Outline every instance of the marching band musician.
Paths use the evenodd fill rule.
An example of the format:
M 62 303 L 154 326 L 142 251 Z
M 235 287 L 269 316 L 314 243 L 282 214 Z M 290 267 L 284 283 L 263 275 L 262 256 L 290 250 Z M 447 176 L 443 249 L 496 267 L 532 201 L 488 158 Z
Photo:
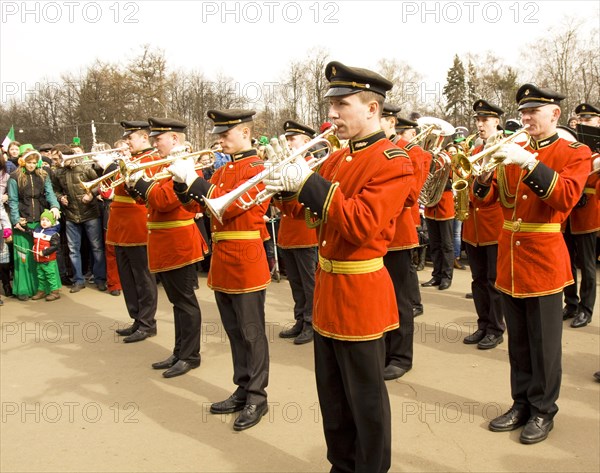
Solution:
M 194 221 L 194 214 L 184 209 L 173 189 L 172 179 L 152 180 L 142 171 L 137 171 L 130 176 L 127 182 L 130 192 L 144 200 L 148 209 L 148 264 L 151 273 L 160 273 L 160 279 L 169 300 L 173 306 L 175 333 L 175 343 L 172 355 L 165 360 L 151 364 L 154 369 L 165 369 L 162 376 L 169 378 L 182 375 L 199 366 L 201 361 L 200 353 L 201 312 L 194 290 L 197 279 L 195 263 L 202 260 L 207 247 Z M 149 136 L 161 157 L 167 157 L 173 149 L 184 145 L 186 124 L 173 119 L 161 118 L 149 118 L 150 132 Z
M 384 380 L 391 380 L 399 378 L 412 369 L 414 328 L 414 312 L 413 305 L 414 301 L 421 302 L 418 277 L 411 256 L 412 249 L 419 246 L 418 236 L 411 210 L 418 199 L 419 190 L 417 186 L 421 175 L 421 157 L 419 152 L 416 148 L 406 149 L 408 143 L 395 133 L 396 128 L 397 116 L 401 108 L 385 101 L 380 123 L 383 130 L 389 140 L 406 151 L 413 166 L 414 182 L 404 206 L 396 221 L 395 234 L 389 245 L 387 253 L 384 257 L 384 265 L 390 274 L 394 287 L 399 314 L 399 328 L 386 333 L 386 365 L 384 371 Z
M 324 73 L 331 86 L 325 96 L 330 100 L 329 117 L 338 128 L 338 138 L 350 140 L 348 146 L 334 153 L 322 165 L 318 173 L 311 171 L 302 158 L 272 173 L 272 177 L 265 181 L 268 190 L 293 192 L 300 203 L 321 219 L 319 238 L 319 265 L 316 276 L 313 316 L 316 380 L 328 452 L 327 457 L 333 466 L 331 471 L 389 471 L 391 460 L 391 420 L 389 398 L 383 375 L 385 359 L 385 333 L 398 327 L 398 310 L 392 281 L 382 259 L 394 234 L 394 221 L 402 209 L 414 182 L 412 166 L 406 152 L 392 144 L 381 129 L 380 118 L 386 93 L 393 84 L 375 72 L 346 66 L 338 62 L 329 62 Z
M 500 204 L 498 200 L 487 207 L 481 204 L 470 191 L 469 196 L 468 218 L 463 222 L 463 238 L 472 276 L 471 286 L 477 317 L 477 330 L 463 339 L 464 344 L 477 344 L 478 349 L 491 349 L 503 342 L 503 335 L 505 328 L 502 312 L 500 293 L 495 286 L 496 276 L 496 264 L 498 249 L 498 240 L 504 220 Z M 483 140 L 483 144 L 473 150 L 472 155 L 482 151 L 486 142 L 497 133 L 500 118 L 504 112 L 501 108 L 484 100 L 478 100 L 473 104 L 474 115 L 479 137 Z
M 414 121 L 397 116 L 395 128 L 398 139 L 408 143 L 405 148 L 407 152 L 414 150 L 418 151 L 420 155 L 420 168 L 421 172 L 418 178 L 417 188 L 419 194 L 428 175 L 432 160 L 432 155 L 424 150 L 420 145 L 411 142 L 417 135 L 418 123 Z M 417 200 L 412 207 L 412 214 L 414 222 L 418 232 L 425 232 L 421 214 L 420 204 Z M 418 258 L 417 267 L 418 271 L 424 269 L 426 256 L 427 245 L 420 241 L 421 246 L 416 249 Z M 419 298 L 413 302 L 414 314 L 416 316 L 424 314 L 419 290 Z
M 290 205 L 289 199 L 283 199 L 280 193 L 273 201 L 274 205 L 281 210 L 282 214 L 277 240 L 285 266 L 288 280 L 291 288 L 294 302 L 294 313 L 295 323 L 293 327 L 280 331 L 280 338 L 294 338 L 294 344 L 303 344 L 312 341 L 314 334 L 312 324 L 313 298 L 317 260 L 317 237 L 316 230 L 307 226 L 304 209 L 295 205 Z M 314 129 L 292 120 L 287 120 L 283 126 L 287 142 L 292 151 L 302 147 L 317 135 Z
M 221 223 L 212 215 L 211 220 L 213 247 L 212 261 L 208 277 L 208 286 L 215 291 L 215 297 L 222 321 L 231 345 L 234 373 L 233 380 L 238 388 L 228 399 L 211 404 L 210 412 L 214 414 L 224 414 L 242 411 L 234 423 L 234 430 L 241 431 L 256 425 L 268 411 L 266 387 L 268 383 L 269 367 L 268 344 L 265 331 L 265 304 L 266 288 L 271 278 L 263 243 L 266 230 L 263 218 L 269 205 L 268 200 L 245 211 L 237 205 L 230 205 L 224 212 Z M 223 152 L 231 155 L 232 161 L 216 171 L 209 182 L 198 176 L 189 160 L 180 160 L 169 166 L 178 196 L 187 209 L 196 212 L 202 211 L 202 198 L 216 198 L 232 191 L 263 170 L 263 164 L 251 144 L 254 110 L 209 110 L 207 115 L 215 123 L 211 133 L 218 135 Z M 246 198 L 253 198 L 265 187 L 261 184 L 248 191 Z
M 600 178 L 599 174 L 595 173 L 588 177 L 580 199 L 565 222 L 564 237 L 571 259 L 571 266 L 574 283 L 564 288 L 565 306 L 563 310 L 563 319 L 574 318 L 570 325 L 574 328 L 584 327 L 590 323 L 596 298 L 596 234 L 600 229 L 600 204 L 595 186 Z M 581 124 L 592 126 L 600 126 L 600 110 L 590 104 L 582 103 L 577 106 L 575 110 Z M 577 267 L 581 268 L 581 282 L 578 292 L 577 283 Z
M 147 218 L 147 211 L 144 200 L 136 200 L 129 193 L 124 182 L 115 187 L 106 237 L 106 244 L 114 246 L 117 266 L 127 310 L 133 322 L 130 326 L 116 330 L 116 334 L 126 337 L 122 340 L 126 343 L 138 342 L 156 334 L 157 330 L 155 317 L 158 297 L 156 279 L 149 269 L 147 245 L 148 241 Z M 150 126 L 147 121 L 121 121 L 124 131 L 122 136 L 131 154 L 131 160 L 140 163 L 152 161 L 158 157 L 149 140 Z M 97 163 L 105 169 L 105 175 L 117 167 L 115 162 L 104 163 L 98 158 Z
M 426 206 L 425 211 L 425 216 L 429 237 L 429 245 L 430 253 L 433 265 L 432 278 L 428 281 L 420 285 L 424 287 L 436 287 L 440 290 L 446 290 L 451 286 L 453 274 L 454 262 L 454 237 L 453 226 L 455 215 L 454 199 L 452 189 L 452 181 L 450 176 L 442 194 L 442 196 L 438 203 L 430 207 Z
M 519 88 L 516 97 L 523 124 L 528 125 L 529 141 L 524 149 L 515 142 L 504 146 L 497 155 L 505 157 L 503 177 L 490 172 L 484 173 L 475 180 L 473 189 L 476 196 L 490 203 L 500 198 L 505 221 L 499 239 L 496 286 L 501 292 L 507 329 L 513 405 L 506 413 L 489 422 L 489 429 L 496 432 L 512 431 L 525 424 L 520 436 L 521 443 L 532 444 L 545 440 L 553 427 L 553 419 L 558 410 L 556 403 L 561 385 L 562 289 L 573 282 L 568 252 L 559 227 L 580 198 L 590 167 L 590 151 L 587 146 L 559 138 L 556 128 L 560 113 L 559 103 L 565 97 L 549 89 L 539 88 L 532 84 L 525 84 Z

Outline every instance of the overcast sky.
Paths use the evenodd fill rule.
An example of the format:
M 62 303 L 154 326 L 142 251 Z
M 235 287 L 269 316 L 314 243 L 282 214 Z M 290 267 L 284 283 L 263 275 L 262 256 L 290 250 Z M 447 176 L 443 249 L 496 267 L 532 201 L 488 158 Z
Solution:
M 454 54 L 493 52 L 510 64 L 519 63 L 519 52 L 524 45 L 556 28 L 568 16 L 581 20 L 586 30 L 598 29 L 600 1 L 366 1 L 198 1 L 46 1 L 28 2 L 4 0 L 0 3 L 0 75 L 2 102 L 17 93 L 24 93 L 42 78 L 57 79 L 61 72 L 81 72 L 96 59 L 123 64 L 140 52 L 140 45 L 146 43 L 164 49 L 170 69 L 198 70 L 213 79 L 219 72 L 243 84 L 254 83 L 262 84 L 280 80 L 290 61 L 303 59 L 310 48 L 323 47 L 330 53 L 330 58 L 351 65 L 375 69 L 378 59 L 385 58 L 407 61 L 430 82 L 444 82 Z

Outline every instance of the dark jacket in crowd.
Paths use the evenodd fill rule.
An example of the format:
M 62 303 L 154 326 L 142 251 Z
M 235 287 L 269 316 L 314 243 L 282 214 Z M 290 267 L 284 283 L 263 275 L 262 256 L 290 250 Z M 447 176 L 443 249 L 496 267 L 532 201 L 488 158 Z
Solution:
M 55 170 L 53 177 L 54 190 L 60 202 L 61 197 L 66 195 L 68 199 L 68 206 L 61 206 L 62 213 L 66 220 L 76 223 L 80 223 L 100 217 L 100 212 L 97 199 L 93 198 L 90 203 L 84 203 L 82 199 L 86 195 L 86 191 L 80 183 L 93 180 L 98 177 L 97 174 L 91 166 L 77 165 L 73 167 L 62 167 Z

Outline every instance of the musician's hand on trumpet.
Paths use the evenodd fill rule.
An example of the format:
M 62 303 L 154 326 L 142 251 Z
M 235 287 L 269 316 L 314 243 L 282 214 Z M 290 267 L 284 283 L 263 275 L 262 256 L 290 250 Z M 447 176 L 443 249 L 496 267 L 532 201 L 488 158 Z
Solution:
M 114 162 L 114 155 L 106 154 L 101 154 L 94 157 L 94 160 L 98 166 L 104 170 Z
M 515 164 L 523 169 L 527 168 L 531 168 L 531 166 L 536 160 L 537 153 L 532 153 L 524 149 L 523 147 L 516 143 L 510 143 L 502 146 L 498 152 L 494 155 L 494 159 L 502 159 L 502 165 Z
M 134 187 L 138 180 L 144 176 L 144 169 L 135 171 L 140 166 L 135 163 L 130 163 L 127 165 L 128 169 L 127 174 L 125 178 L 125 184 L 129 187 Z
M 303 184 L 313 172 L 302 155 L 294 161 L 279 167 L 273 167 L 272 171 L 264 181 L 265 187 L 267 191 L 276 193 L 284 191 L 289 192 L 297 192 L 301 188 Z
M 195 164 L 193 159 L 178 159 L 165 170 L 173 176 L 172 178 L 174 182 L 185 183 L 188 187 L 200 176 L 196 173 Z

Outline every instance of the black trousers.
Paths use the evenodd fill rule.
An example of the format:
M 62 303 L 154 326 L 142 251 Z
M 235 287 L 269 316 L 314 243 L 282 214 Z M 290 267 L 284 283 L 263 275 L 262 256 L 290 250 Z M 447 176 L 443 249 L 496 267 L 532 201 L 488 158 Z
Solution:
M 559 395 L 562 371 L 561 362 L 561 343 L 563 323 L 562 318 L 562 293 L 530 298 L 514 298 L 502 292 L 502 299 L 508 334 L 508 343 L 511 372 L 511 393 L 516 407 L 529 409 L 531 416 L 539 415 L 550 419 L 554 417 L 558 410 L 556 403 Z
M 565 304 L 572 312 L 576 310 L 583 311 L 588 317 L 592 315 L 597 293 L 596 284 L 596 232 L 576 235 L 571 234 L 570 225 L 568 225 L 563 235 L 571 258 L 571 266 L 574 282 L 575 283 L 564 288 Z M 579 298 L 577 292 L 577 265 L 581 270 L 581 283 L 579 289 Z
M 160 272 L 160 279 L 169 300 L 173 305 L 175 332 L 175 345 L 172 354 L 179 359 L 195 363 L 200 361 L 201 311 L 194 290 L 194 285 L 197 281 L 197 273 L 194 263 L 180 268 L 168 271 Z
M 433 267 L 432 277 L 437 280 L 446 279 L 451 280 L 453 275 L 454 251 L 454 246 L 453 219 L 441 221 L 426 218 L 429 237 L 429 246 Z
M 149 269 L 148 265 L 147 246 L 115 246 L 115 254 L 119 276 L 128 313 L 131 318 L 139 324 L 141 331 L 156 331 L 156 325 L 155 315 L 157 308 L 157 292 L 156 279 Z
M 498 245 L 475 246 L 465 243 L 465 247 L 472 275 L 472 281 L 471 286 L 473 295 L 473 299 L 478 317 L 477 323 L 478 329 L 482 330 L 487 334 L 492 334 L 497 336 L 503 334 L 506 328 L 504 322 L 502 312 L 502 305 L 500 293 L 495 286 L 497 262 Z
M 282 258 L 286 269 L 287 278 L 289 282 L 294 302 L 294 317 L 296 321 L 303 321 L 308 324 L 312 324 L 313 299 L 315 283 L 315 274 L 317 262 L 317 247 L 311 247 L 309 248 L 299 248 L 279 249 Z
M 246 398 L 247 404 L 257 404 L 267 400 L 266 388 L 268 384 L 269 370 L 269 356 L 268 343 L 265 331 L 265 313 L 264 309 L 266 290 L 254 292 L 239 294 L 231 294 L 215 291 L 215 298 L 225 330 L 229 338 L 232 355 L 234 372 L 233 381 L 238 387 L 236 394 L 242 398 Z
M 406 250 L 390 251 L 384 256 L 384 264 L 390 275 L 394 286 L 399 315 L 400 327 L 395 330 L 386 333 L 386 364 L 392 364 L 407 370 L 412 369 L 414 328 L 413 300 L 420 299 L 420 294 L 418 278 L 414 267 L 411 263 L 411 249 Z
M 383 377 L 385 353 L 385 344 L 383 338 L 371 341 L 357 342 L 342 341 L 324 337 L 315 332 L 314 345 L 316 381 L 327 448 L 327 457 L 332 465 L 331 472 L 363 472 L 368 473 L 387 472 L 391 465 L 391 418 L 389 398 Z

